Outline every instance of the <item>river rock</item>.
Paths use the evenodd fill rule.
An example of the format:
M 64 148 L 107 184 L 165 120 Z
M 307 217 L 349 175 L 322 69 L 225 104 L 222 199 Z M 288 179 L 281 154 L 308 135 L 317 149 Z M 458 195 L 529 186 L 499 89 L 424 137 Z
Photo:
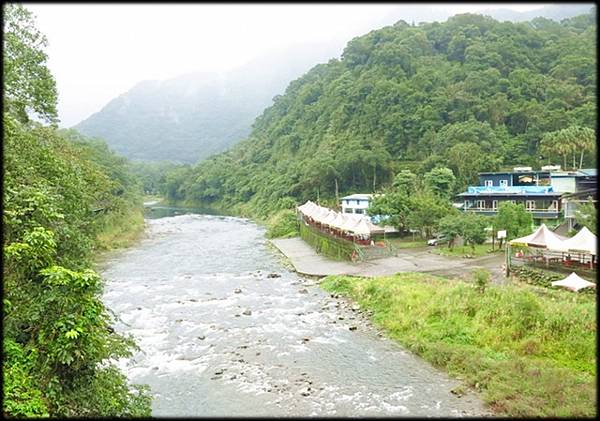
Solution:
M 277 273 L 269 273 L 267 276 L 267 278 L 277 278 L 281 277 L 281 275 Z
M 311 388 L 309 387 L 305 387 L 300 390 L 300 394 L 303 396 L 310 396 L 310 392 Z
M 216 375 L 222 375 L 224 373 L 225 369 L 226 368 L 221 368 L 217 369 L 214 373 Z
M 251 310 L 247 309 L 243 311 L 242 314 L 244 315 L 248 315 L 248 316 L 252 314 Z
M 308 290 L 304 288 L 303 288 L 299 290 L 298 293 L 305 294 L 309 293 L 308 292 Z
M 357 326 L 350 326 L 349 329 L 350 330 L 352 331 L 357 330 Z
M 310 338 L 303 338 L 302 341 L 303 342 L 305 343 L 310 341 Z
M 344 320 L 344 317 L 342 316 L 338 316 L 338 320 Z
M 238 294 L 242 292 L 243 291 L 239 288 L 236 288 L 234 291 L 234 293 Z
M 351 307 L 352 311 L 356 311 L 360 310 L 360 306 L 356 304 L 357 305 L 354 305 Z
M 197 337 L 197 339 L 202 340 L 204 340 L 206 337 L 203 335 L 201 335 Z

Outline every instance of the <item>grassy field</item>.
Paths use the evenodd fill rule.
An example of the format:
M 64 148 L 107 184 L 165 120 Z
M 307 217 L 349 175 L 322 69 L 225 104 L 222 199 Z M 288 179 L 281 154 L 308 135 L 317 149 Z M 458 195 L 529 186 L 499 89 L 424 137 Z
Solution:
M 416 235 L 414 241 L 411 235 L 410 237 L 398 238 L 389 238 L 387 239 L 395 248 L 400 249 L 405 248 L 409 248 L 426 247 L 427 245 L 426 240 L 422 239 L 417 236 Z
M 373 311 L 373 322 L 387 331 L 389 336 L 434 365 L 463 380 L 466 386 L 477 390 L 488 405 L 498 415 L 516 417 L 593 417 L 596 413 L 596 308 L 594 296 L 575 294 L 571 292 L 548 290 L 543 295 L 526 285 L 489 286 L 482 292 L 471 284 L 418 273 L 406 273 L 390 277 L 364 278 L 333 276 L 324 279 L 320 285 L 326 290 L 347 295 L 365 308 Z
M 448 248 L 447 244 L 443 244 L 438 246 L 432 247 L 432 251 L 437 254 L 445 256 L 456 257 L 478 257 L 490 254 L 489 252 L 492 248 L 492 244 L 487 244 L 475 245 L 474 250 L 470 245 L 464 246 L 454 247 L 452 250 Z M 496 253 L 500 252 L 496 243 L 494 250 L 495 254 Z

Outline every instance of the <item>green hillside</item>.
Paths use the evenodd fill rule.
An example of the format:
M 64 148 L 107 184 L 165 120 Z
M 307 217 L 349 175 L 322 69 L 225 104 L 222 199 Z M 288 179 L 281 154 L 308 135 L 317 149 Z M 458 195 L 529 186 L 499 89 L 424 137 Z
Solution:
M 449 166 L 457 178 L 456 191 L 475 181 L 478 172 L 495 170 L 503 166 L 562 163 L 561 157 L 552 153 L 541 156 L 540 142 L 544 134 L 572 126 L 596 128 L 596 26 L 594 9 L 592 13 L 557 22 L 542 18 L 522 23 L 499 22 L 487 17 L 469 14 L 458 15 L 445 22 L 411 26 L 402 21 L 353 39 L 347 44 L 341 59 L 318 65 L 292 83 L 255 122 L 250 136 L 232 149 L 191 168 L 182 168 L 167 175 L 167 194 L 171 200 L 182 200 L 236 210 L 240 214 L 263 216 L 307 199 L 335 197 L 336 189 L 341 193 L 371 192 L 390 182 L 396 172 L 406 168 L 421 175 L 437 166 Z M 583 160 L 586 165 L 595 165 L 595 157 L 589 152 Z

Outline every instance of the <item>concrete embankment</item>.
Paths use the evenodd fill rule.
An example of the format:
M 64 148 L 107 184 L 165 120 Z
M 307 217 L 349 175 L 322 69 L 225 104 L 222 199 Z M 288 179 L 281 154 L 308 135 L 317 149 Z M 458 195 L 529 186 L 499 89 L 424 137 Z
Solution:
M 499 273 L 501 268 L 503 258 L 499 255 L 466 260 L 437 255 L 427 248 L 404 249 L 399 252 L 398 256 L 383 258 L 371 261 L 354 263 L 345 261 L 335 261 L 317 253 L 314 249 L 298 237 L 293 238 L 270 240 L 273 245 L 290 260 L 296 271 L 301 274 L 313 276 L 344 275 L 351 275 L 371 277 L 378 276 L 389 276 L 401 272 L 433 272 L 437 274 L 469 272 L 476 267 L 485 267 Z

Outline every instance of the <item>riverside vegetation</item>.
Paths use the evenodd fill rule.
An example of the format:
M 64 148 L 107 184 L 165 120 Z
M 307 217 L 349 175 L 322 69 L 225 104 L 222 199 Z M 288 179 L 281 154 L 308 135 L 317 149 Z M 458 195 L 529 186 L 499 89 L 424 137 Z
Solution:
M 416 273 L 404 273 L 389 277 L 371 279 L 342 276 L 331 276 L 324 279 L 320 285 L 328 291 L 344 294 L 356 301 L 362 308 L 373 311 L 372 320 L 398 342 L 433 364 L 464 380 L 467 385 L 479 391 L 496 414 L 514 417 L 543 417 L 550 416 L 593 417 L 596 413 L 596 312 L 595 295 L 582 295 L 564 291 L 547 290 L 541 292 L 526 285 L 486 286 L 453 281 L 439 277 Z M 460 387 L 453 391 L 458 394 L 465 393 Z
M 11 417 L 50 416 L 54 417 L 83 416 L 150 416 L 150 394 L 144 386 L 131 385 L 111 361 L 129 355 L 135 346 L 131 338 L 119 335 L 111 327 L 113 318 L 100 299 L 103 281 L 92 268 L 96 250 L 119 246 L 117 239 L 126 234 L 132 238 L 144 228 L 141 213 L 141 189 L 130 173 L 125 160 L 115 155 L 101 142 L 90 142 L 71 133 L 56 129 L 56 89 L 54 79 L 46 67 L 45 38 L 36 28 L 29 12 L 20 5 L 7 3 L 4 7 L 4 98 L 3 121 L 4 156 L 3 217 L 3 415 Z M 32 114 L 49 125 L 31 121 Z

